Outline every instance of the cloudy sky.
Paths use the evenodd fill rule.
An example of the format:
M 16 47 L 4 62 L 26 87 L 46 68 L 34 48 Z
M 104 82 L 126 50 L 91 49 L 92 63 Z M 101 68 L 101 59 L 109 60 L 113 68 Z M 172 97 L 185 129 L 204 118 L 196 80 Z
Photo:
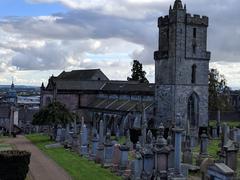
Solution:
M 132 59 L 138 59 L 144 64 L 144 68 L 147 72 L 147 77 L 150 81 L 154 82 L 154 68 L 153 51 L 157 49 L 158 32 L 157 25 L 157 18 L 168 13 L 169 6 L 175 0 L 0 0 L 0 84 L 9 84 L 13 76 L 16 84 L 39 85 L 47 80 L 52 74 L 57 75 L 63 70 L 83 69 L 88 68 L 101 68 L 106 75 L 111 79 L 125 80 L 130 73 Z M 221 73 L 224 74 L 229 85 L 234 88 L 240 88 L 240 21 L 239 0 L 229 0 L 225 1 L 215 0 L 200 0 L 196 1 L 190 0 L 183 0 L 187 5 L 188 12 L 209 16 L 210 20 L 208 43 L 208 50 L 212 52 L 211 67 L 218 68 Z

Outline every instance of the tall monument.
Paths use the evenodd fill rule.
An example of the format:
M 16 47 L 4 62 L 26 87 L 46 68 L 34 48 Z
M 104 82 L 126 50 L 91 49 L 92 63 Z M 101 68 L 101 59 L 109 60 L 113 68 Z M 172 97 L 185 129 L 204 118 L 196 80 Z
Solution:
M 207 50 L 207 37 L 208 17 L 203 16 L 187 14 L 186 5 L 184 7 L 181 0 L 175 0 L 173 8 L 170 5 L 169 16 L 160 17 L 158 21 L 159 33 L 159 50 L 154 53 L 155 65 L 155 77 L 156 87 L 155 91 L 156 111 L 156 121 L 157 125 L 163 122 L 166 126 L 170 126 L 173 121 L 180 126 L 185 127 L 189 127 L 192 129 L 197 129 L 200 127 L 206 127 L 208 124 L 208 77 L 210 54 Z

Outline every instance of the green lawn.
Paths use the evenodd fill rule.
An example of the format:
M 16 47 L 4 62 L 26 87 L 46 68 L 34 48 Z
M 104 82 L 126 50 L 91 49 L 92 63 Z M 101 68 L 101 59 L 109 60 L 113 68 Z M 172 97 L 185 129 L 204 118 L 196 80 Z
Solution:
M 240 126 L 240 121 L 225 121 L 227 122 L 222 121 L 221 124 L 226 123 L 227 123 L 227 125 L 231 127 L 235 127 Z M 209 123 L 210 126 L 212 126 L 216 127 L 217 125 L 217 121 L 215 120 L 210 120 Z
M 50 157 L 68 172 L 71 177 L 75 180 L 115 180 L 122 179 L 112 173 L 107 169 L 101 168 L 101 166 L 84 158 L 80 157 L 77 153 L 71 152 L 62 148 L 47 149 L 46 150 L 45 145 L 53 143 L 54 142 L 50 141 L 48 136 L 41 135 L 37 134 L 33 135 L 27 135 L 26 137 L 30 140 L 40 149 Z
M 0 151 L 4 151 L 11 150 L 14 148 L 9 144 L 4 144 L 0 143 Z

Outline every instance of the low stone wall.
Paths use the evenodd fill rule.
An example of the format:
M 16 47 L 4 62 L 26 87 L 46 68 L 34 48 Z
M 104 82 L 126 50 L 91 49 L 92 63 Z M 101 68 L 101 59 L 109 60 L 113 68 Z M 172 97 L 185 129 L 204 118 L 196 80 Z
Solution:
M 236 111 L 231 112 L 227 111 L 229 112 L 221 112 L 221 121 L 240 121 L 240 112 L 236 112 Z M 217 112 L 209 112 L 209 120 L 217 120 Z

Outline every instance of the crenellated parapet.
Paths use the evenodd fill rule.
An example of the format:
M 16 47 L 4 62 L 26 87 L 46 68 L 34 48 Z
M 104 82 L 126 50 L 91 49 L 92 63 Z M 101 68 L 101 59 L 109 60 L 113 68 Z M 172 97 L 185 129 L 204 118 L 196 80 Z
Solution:
M 167 15 L 165 16 L 163 16 L 159 17 L 158 22 L 158 27 L 168 25 L 169 23 L 169 16 Z
M 194 15 L 188 14 L 186 16 L 186 23 L 190 25 L 201 25 L 208 26 L 209 20 L 207 16 Z

